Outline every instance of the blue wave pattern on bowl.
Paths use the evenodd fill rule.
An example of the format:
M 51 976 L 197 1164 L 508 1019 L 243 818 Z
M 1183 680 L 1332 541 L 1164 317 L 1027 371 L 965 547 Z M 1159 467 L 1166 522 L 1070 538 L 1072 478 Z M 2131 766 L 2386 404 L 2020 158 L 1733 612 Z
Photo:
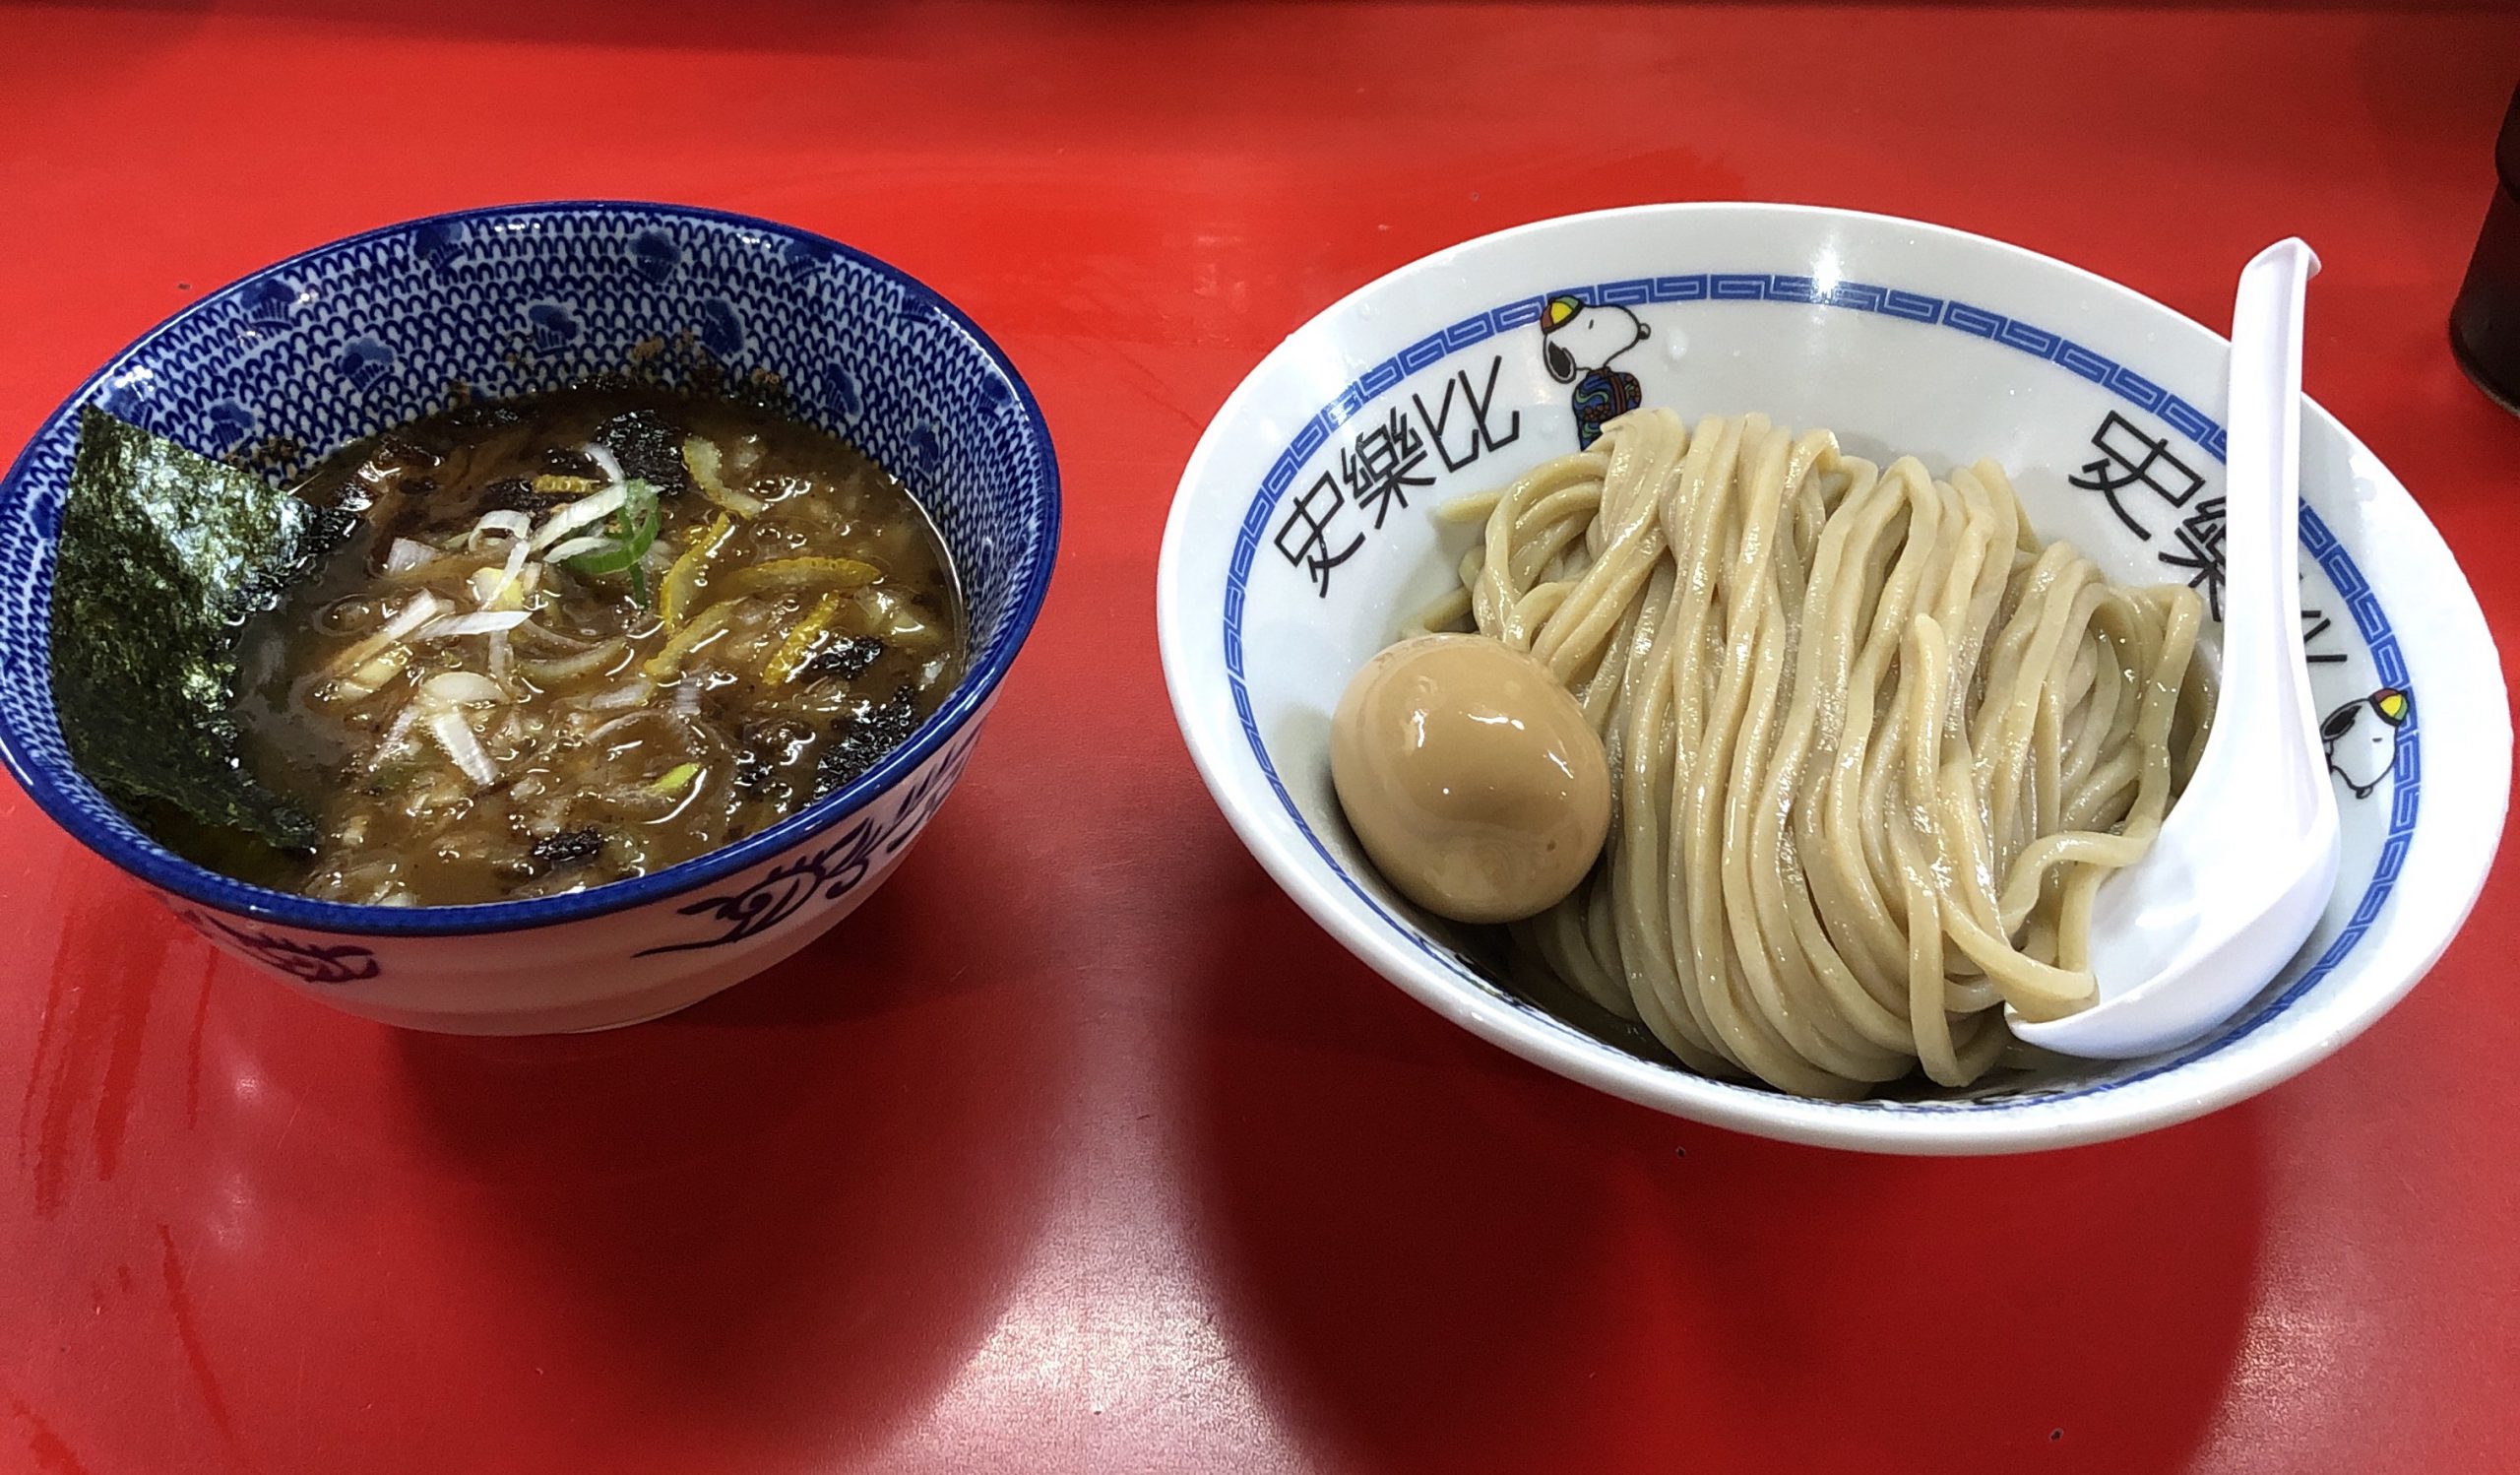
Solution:
M 1222 634 L 1229 682 L 1241 727 L 1263 772 L 1292 821 L 1322 860 L 1369 909 L 1427 955 L 1467 976 L 1490 996 L 1562 1032 L 1575 1030 L 1489 980 L 1471 958 L 1389 911 L 1336 859 L 1303 817 L 1267 751 L 1245 682 L 1241 625 L 1252 565 L 1278 502 L 1302 467 L 1339 426 L 1413 374 L 1502 333 L 1536 324 L 1550 297 L 1572 296 L 1592 305 L 1632 305 L 1716 301 L 1774 302 L 1854 310 L 1943 328 L 2003 345 L 2063 368 L 2151 413 L 2219 462 L 2225 459 L 2227 431 L 2207 414 L 2123 364 L 2045 329 L 1964 302 L 1880 286 L 1846 282 L 1823 286 L 1808 275 L 1705 272 L 1636 279 L 1540 293 L 1473 315 L 1419 340 L 1364 372 L 1301 425 L 1265 476 L 1237 534 L 1228 572 Z M 2001 1089 L 1955 1101 L 1859 1101 L 1855 1107 L 1890 1113 L 1963 1112 L 2095 1095 L 2165 1074 L 2227 1049 L 2278 1017 L 2332 972 L 2360 944 L 2393 890 L 2414 835 L 2421 788 L 2419 714 L 2412 703 L 2396 735 L 2395 783 L 2389 824 L 2373 876 L 2346 926 L 2301 977 L 2231 1028 L 2186 1051 L 2125 1073 L 2068 1086 Z M 2306 501 L 2300 515 L 2300 541 L 2343 594 L 2382 682 L 2402 689 L 2409 682 L 2403 653 L 2385 612 L 2348 552 Z M 1711 1081 L 1718 1088 L 1750 1092 L 1761 1088 Z
M 774 224 L 678 206 L 572 202 L 483 209 L 396 225 L 314 249 L 211 295 L 117 355 L 49 419 L 0 484 L 0 732 L 12 769 L 60 823 L 158 885 L 238 912 L 324 930 L 386 933 L 457 931 L 538 924 L 625 906 L 722 878 L 858 807 L 948 740 L 994 688 L 1028 630 L 1047 586 L 1058 524 L 1055 461 L 1037 408 L 1002 353 L 955 308 L 903 273 L 838 243 Z M 193 867 L 147 839 L 70 764 L 51 709 L 48 638 L 52 546 L 75 447 L 77 406 L 93 404 L 209 455 L 251 454 L 267 475 L 298 474 L 340 446 L 463 401 L 548 390 L 647 359 L 649 377 L 685 384 L 700 356 L 668 342 L 679 334 L 704 349 L 730 381 L 775 374 L 798 417 L 845 437 L 902 478 L 939 527 L 967 596 L 972 654 L 964 683 L 903 748 L 842 792 L 737 845 L 656 875 L 549 900 L 420 911 L 346 907 L 260 891 Z

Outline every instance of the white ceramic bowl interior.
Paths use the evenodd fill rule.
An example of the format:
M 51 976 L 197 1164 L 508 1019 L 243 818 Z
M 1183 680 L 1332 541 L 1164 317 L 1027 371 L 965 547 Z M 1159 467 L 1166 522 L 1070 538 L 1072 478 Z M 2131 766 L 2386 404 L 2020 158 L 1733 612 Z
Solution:
M 2219 559 L 2224 339 L 2122 286 L 2016 247 L 1915 222 L 1821 209 L 1709 203 L 1645 207 L 1547 221 L 1469 242 L 1405 267 L 1332 306 L 1265 358 L 1216 416 L 1183 476 L 1166 533 L 1158 591 L 1163 659 L 1179 724 L 1215 798 L 1258 859 L 1303 908 L 1369 965 L 1447 1017 L 1547 1068 L 1671 1114 L 1781 1138 L 1893 1152 L 1998 1152 L 2099 1140 L 2185 1120 L 2262 1089 L 2329 1054 L 2399 999 L 2439 954 L 2471 907 L 2498 844 L 2507 796 L 2511 734 L 2498 662 L 2480 609 L 2445 545 L 2405 489 L 2361 443 L 2314 404 L 2304 414 L 2304 626 L 2319 711 L 2329 717 L 2346 853 L 2334 900 L 2302 954 L 2230 1027 L 2165 1058 L 2113 1064 L 2068 1061 L 1975 1089 L 1833 1105 L 1688 1073 L 1631 1030 L 1557 1018 L 1503 988 L 1478 935 L 1422 916 L 1378 878 L 1343 824 L 1327 775 L 1328 719 L 1351 673 L 1445 587 L 1475 529 L 1439 529 L 1427 509 L 1577 448 L 1578 401 L 1635 383 L 1645 402 L 1698 415 L 1761 412 L 1796 427 L 1825 426 L 1869 458 L 1913 451 L 1934 469 L 1990 455 L 2008 468 L 2041 534 L 2072 541 L 2120 581 L 2212 584 Z

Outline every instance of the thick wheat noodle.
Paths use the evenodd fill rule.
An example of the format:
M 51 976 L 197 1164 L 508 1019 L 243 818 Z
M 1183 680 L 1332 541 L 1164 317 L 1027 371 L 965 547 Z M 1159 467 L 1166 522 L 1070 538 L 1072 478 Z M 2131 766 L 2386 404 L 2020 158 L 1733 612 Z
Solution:
M 1937 481 L 1911 457 L 1883 467 L 1844 454 L 1825 430 L 1795 435 L 1757 416 L 1685 423 L 1670 411 L 1646 409 L 1610 422 L 1596 445 L 1440 513 L 1483 532 L 1458 568 L 1460 587 L 1421 615 L 1421 628 L 1471 627 L 1535 655 L 1576 695 L 1610 758 L 1614 811 L 1609 841 L 1592 876 L 1559 906 L 1513 928 L 1517 959 L 1602 1006 L 1640 1021 L 1686 1064 L 1819 1097 L 1855 1096 L 1920 1068 L 1937 1084 L 1965 1086 L 2010 1046 L 2003 1007 L 2043 1020 L 2088 1006 L 2091 901 L 2100 881 L 2148 848 L 2201 727 L 2204 693 L 2189 673 L 2203 612 L 2192 590 L 2115 587 L 2069 545 L 2039 542 L 2000 468 L 1984 461 Z

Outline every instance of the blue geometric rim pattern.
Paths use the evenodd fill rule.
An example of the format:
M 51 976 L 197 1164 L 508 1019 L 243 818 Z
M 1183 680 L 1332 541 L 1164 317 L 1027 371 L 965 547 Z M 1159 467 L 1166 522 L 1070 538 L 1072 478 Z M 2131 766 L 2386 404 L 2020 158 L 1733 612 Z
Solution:
M 2159 417 L 2218 462 L 2225 460 L 2227 430 L 2203 412 L 2108 356 L 2022 321 L 1952 299 L 1854 282 L 1824 287 L 1806 275 L 1699 273 L 1623 281 L 1534 295 L 1474 315 L 1420 340 L 1369 369 L 1306 421 L 1269 469 L 1239 530 L 1227 576 L 1223 635 L 1228 680 L 1243 733 L 1274 793 L 1314 852 L 1369 910 L 1442 966 L 1459 972 L 1460 960 L 1383 907 L 1338 861 L 1304 818 L 1278 773 L 1257 723 L 1245 679 L 1241 624 L 1252 565 L 1279 498 L 1333 430 L 1406 378 L 1455 353 L 1538 321 L 1548 298 L 1567 294 L 1595 304 L 1634 305 L 1709 301 L 1762 301 L 1843 308 L 1945 328 L 2008 347 L 2065 369 Z M 2397 762 L 2390 822 L 2372 879 L 2346 926 L 2305 973 L 2249 1018 L 2227 1033 L 2129 1074 L 2075 1086 L 2038 1087 L 1956 1101 L 1865 1101 L 1847 1105 L 1854 1109 L 1906 1114 L 1994 1111 L 2099 1095 L 2174 1071 L 2225 1050 L 2281 1015 L 2333 971 L 2362 941 L 2394 889 L 2415 830 L 2421 781 L 2419 697 L 2397 733 Z M 2383 684 L 2410 687 L 2402 650 L 2378 600 L 2340 542 L 2306 501 L 2300 511 L 2300 539 L 2346 600 Z M 1554 1029 L 1594 1044 L 1562 1021 L 1480 980 L 1501 1000 Z M 1767 1096 L 1763 1088 L 1709 1080 L 1720 1089 Z
M 767 860 L 883 798 L 976 715 L 1012 663 L 1045 597 L 1060 527 L 1058 477 L 1047 427 L 1031 392 L 1005 354 L 957 307 L 902 271 L 835 240 L 776 223 L 697 208 L 630 202 L 565 201 L 478 209 L 398 224 L 314 248 L 213 292 L 134 342 L 68 397 L 0 480 L 0 761 L 69 833 L 156 887 L 232 913 L 332 933 L 457 934 L 543 926 L 632 907 L 713 883 Z M 682 336 L 732 379 L 771 371 L 788 387 L 792 414 L 852 442 L 902 479 L 934 520 L 963 581 L 974 651 L 963 682 L 909 740 L 855 782 L 746 840 L 654 874 L 559 897 L 460 907 L 395 910 L 325 902 L 246 885 L 189 864 L 145 837 L 70 764 L 51 709 L 48 643 L 51 553 L 81 406 L 93 403 L 213 455 L 285 436 L 302 444 L 263 464 L 291 474 L 342 445 L 453 404 L 459 391 L 498 399 L 634 365 L 640 346 Z M 688 382 L 668 353 L 653 369 L 664 383 Z

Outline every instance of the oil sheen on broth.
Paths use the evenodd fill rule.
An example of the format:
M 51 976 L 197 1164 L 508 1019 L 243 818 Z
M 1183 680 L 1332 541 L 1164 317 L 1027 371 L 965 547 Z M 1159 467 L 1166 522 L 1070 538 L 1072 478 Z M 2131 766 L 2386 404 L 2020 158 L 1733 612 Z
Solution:
M 835 437 L 749 405 L 643 391 L 586 389 L 464 407 L 347 449 L 308 476 L 300 494 L 361 512 L 361 531 L 279 611 L 247 626 L 238 718 L 248 763 L 267 782 L 314 805 L 323 839 L 312 856 L 268 857 L 253 879 L 323 898 L 363 904 L 451 905 L 548 895 L 648 873 L 746 837 L 861 773 L 900 743 L 960 677 L 965 648 L 960 602 L 945 551 L 919 507 L 882 468 Z

